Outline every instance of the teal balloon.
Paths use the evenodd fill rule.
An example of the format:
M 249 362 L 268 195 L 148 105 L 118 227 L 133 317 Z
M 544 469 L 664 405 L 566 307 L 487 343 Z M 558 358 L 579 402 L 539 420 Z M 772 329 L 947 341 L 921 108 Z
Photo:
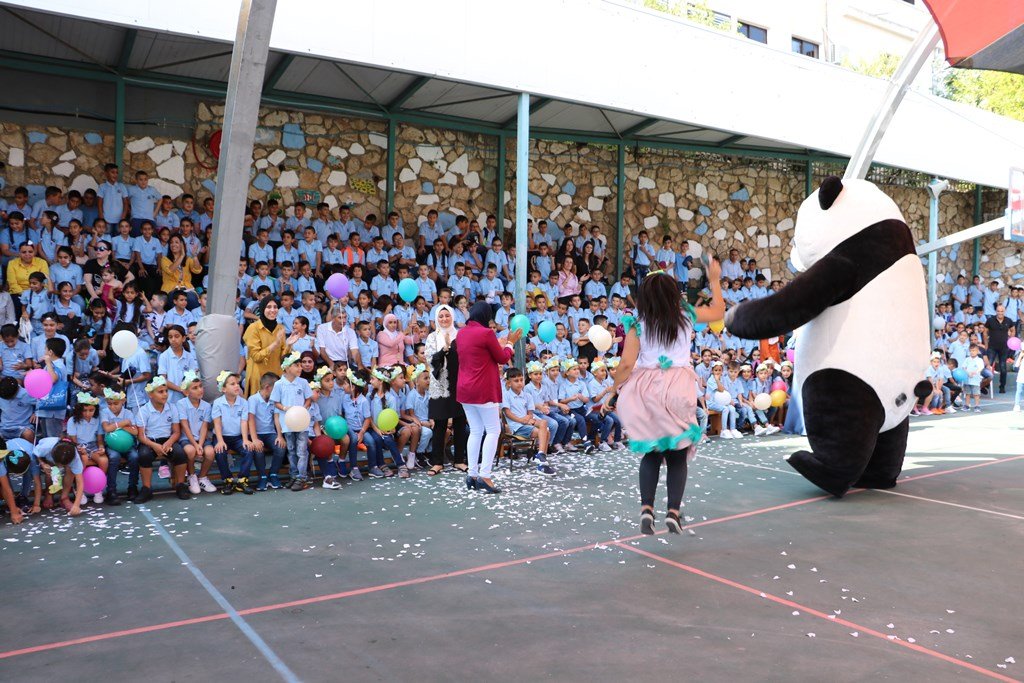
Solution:
M 707 328 L 708 324 L 703 322 L 699 322 L 694 324 L 694 330 L 698 332 L 702 331 Z
M 531 325 L 528 317 L 523 314 L 518 314 L 513 316 L 510 322 L 510 329 L 514 331 L 519 330 L 525 335 L 529 332 Z
M 105 435 L 105 442 L 109 448 L 120 453 L 127 453 L 134 445 L 134 437 L 126 431 L 122 429 L 118 429 Z
M 556 333 L 556 326 L 551 320 L 545 320 L 540 323 L 538 327 L 538 336 L 542 342 L 549 343 L 555 339 Z
M 955 381 L 959 383 L 963 383 L 967 381 L 968 376 L 967 372 L 961 368 L 957 368 L 952 372 L 952 376 Z
M 341 439 L 348 433 L 348 426 L 346 420 L 339 416 L 335 415 L 327 418 L 324 423 L 324 430 L 329 437 L 336 440 Z
M 405 302 L 412 303 L 419 294 L 419 290 L 415 281 L 410 278 L 405 278 L 399 282 L 398 291 L 399 295 Z

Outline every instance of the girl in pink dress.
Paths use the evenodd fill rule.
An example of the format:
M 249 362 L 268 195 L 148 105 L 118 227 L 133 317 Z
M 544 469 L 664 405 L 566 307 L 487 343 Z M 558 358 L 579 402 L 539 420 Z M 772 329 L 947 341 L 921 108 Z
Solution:
M 668 273 L 659 270 L 649 273 L 639 285 L 637 300 L 637 316 L 624 316 L 621 321 L 626 332 L 620 363 L 614 374 L 613 402 L 617 397 L 616 409 L 629 436 L 630 450 L 643 455 L 640 466 L 641 529 L 644 534 L 654 534 L 654 501 L 662 460 L 667 463 L 668 508 L 665 524 L 670 533 L 680 533 L 682 526 L 679 513 L 687 474 L 687 461 L 693 457 L 702 432 L 696 417 L 696 379 L 690 353 L 691 331 L 695 322 L 707 323 L 723 319 L 725 307 L 719 282 L 721 265 L 713 258 L 706 269 L 713 295 L 710 305 L 695 309 L 682 298 L 676 283 Z

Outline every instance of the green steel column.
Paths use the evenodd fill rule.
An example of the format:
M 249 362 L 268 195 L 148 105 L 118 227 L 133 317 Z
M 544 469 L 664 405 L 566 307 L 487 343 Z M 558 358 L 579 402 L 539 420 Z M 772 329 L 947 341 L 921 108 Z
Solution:
M 398 123 L 393 116 L 388 118 L 388 142 L 386 168 L 386 208 L 385 213 L 390 213 L 394 207 L 395 183 L 395 160 L 397 141 L 397 131 Z
M 808 159 L 805 165 L 805 197 L 809 196 L 814 192 L 813 183 L 813 160 Z
M 984 218 L 982 202 L 983 195 L 981 186 L 976 184 L 975 191 L 974 224 L 978 225 L 982 223 Z M 973 241 L 972 277 L 979 274 L 981 258 L 980 239 L 976 237 Z
M 624 206 L 626 179 L 625 174 L 625 144 L 619 143 L 617 150 L 617 167 L 616 208 L 616 274 L 621 274 L 623 269 L 624 249 L 624 218 Z
M 504 133 L 498 135 L 498 152 L 496 178 L 496 210 L 495 212 L 498 230 L 500 235 L 504 235 L 505 205 L 504 197 L 505 189 L 507 165 L 506 156 L 507 139 Z
M 124 178 L 123 159 L 125 144 L 125 130 L 126 104 L 125 83 L 124 79 L 119 77 L 115 83 L 115 114 L 114 137 L 114 151 L 115 155 L 114 162 L 119 168 L 119 172 Z

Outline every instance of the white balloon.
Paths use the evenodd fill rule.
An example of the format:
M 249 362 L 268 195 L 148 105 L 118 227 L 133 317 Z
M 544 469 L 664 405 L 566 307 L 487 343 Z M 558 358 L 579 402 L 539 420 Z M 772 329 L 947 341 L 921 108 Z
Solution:
M 310 424 L 311 418 L 308 410 L 302 406 L 292 406 L 285 412 L 284 421 L 287 429 L 292 432 L 301 432 L 307 430 Z
M 935 316 L 933 319 L 933 328 L 936 330 L 941 330 L 945 328 L 945 321 L 943 317 L 939 316 Z
M 730 393 L 726 391 L 719 391 L 714 393 L 714 402 L 721 405 L 727 406 L 732 404 L 732 398 Z
M 605 328 L 594 324 L 588 331 L 587 335 L 590 342 L 599 352 L 603 353 L 609 350 L 612 344 L 613 339 L 611 333 Z
M 771 406 L 771 396 L 767 393 L 756 394 L 753 402 L 756 409 L 761 411 L 768 410 Z
M 111 340 L 111 348 L 120 358 L 125 359 L 130 357 L 135 354 L 139 346 L 139 340 L 135 333 L 128 330 L 121 330 L 114 334 Z

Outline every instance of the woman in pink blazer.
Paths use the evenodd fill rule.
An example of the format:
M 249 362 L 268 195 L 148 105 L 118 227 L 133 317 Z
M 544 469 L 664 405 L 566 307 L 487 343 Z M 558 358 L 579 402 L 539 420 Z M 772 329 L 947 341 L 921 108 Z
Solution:
M 467 448 L 469 471 L 466 479 L 467 489 L 480 489 L 488 493 L 500 493 L 491 480 L 491 471 L 501 429 L 499 416 L 502 397 L 500 367 L 511 360 L 513 352 L 512 348 L 521 336 L 521 331 L 512 331 L 504 341 L 500 342 L 489 325 L 494 316 L 491 306 L 481 301 L 471 306 L 468 324 L 459 331 L 457 349 L 459 365 L 456 396 L 463 406 L 470 429 Z
M 383 328 L 377 337 L 379 351 L 378 366 L 387 367 L 402 363 L 405 355 L 405 347 L 416 342 L 414 337 L 406 334 L 399 329 L 401 323 L 395 314 L 389 314 L 383 317 Z

